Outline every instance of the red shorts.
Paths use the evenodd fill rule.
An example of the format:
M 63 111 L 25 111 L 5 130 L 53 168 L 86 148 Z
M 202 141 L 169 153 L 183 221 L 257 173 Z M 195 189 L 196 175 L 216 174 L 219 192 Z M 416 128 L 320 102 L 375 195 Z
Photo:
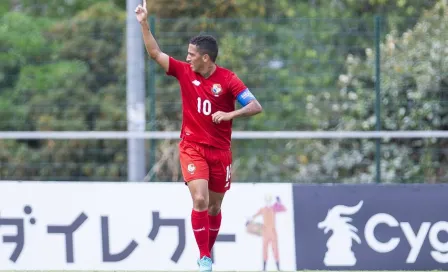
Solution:
M 184 179 L 187 183 L 192 180 L 201 179 L 208 180 L 209 190 L 219 193 L 223 193 L 230 189 L 231 177 L 231 172 L 232 154 L 231 150 L 224 150 L 209 146 L 185 140 L 181 140 L 179 144 L 179 151 L 181 168 Z

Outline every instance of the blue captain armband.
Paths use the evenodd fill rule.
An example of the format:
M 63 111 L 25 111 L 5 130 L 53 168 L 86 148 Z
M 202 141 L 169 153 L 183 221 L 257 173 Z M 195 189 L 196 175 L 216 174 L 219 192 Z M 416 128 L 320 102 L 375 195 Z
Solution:
M 251 101 L 255 99 L 254 95 L 251 93 L 249 89 L 246 89 L 240 93 L 237 97 L 238 102 L 244 107 L 245 106 Z

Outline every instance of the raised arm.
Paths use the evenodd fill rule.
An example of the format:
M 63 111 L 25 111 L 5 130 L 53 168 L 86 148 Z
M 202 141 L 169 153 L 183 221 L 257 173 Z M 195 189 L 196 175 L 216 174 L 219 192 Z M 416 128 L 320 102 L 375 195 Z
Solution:
M 149 25 L 147 21 L 148 14 L 146 0 L 143 0 L 143 5 L 138 5 L 135 11 L 137 19 L 140 24 L 144 42 L 147 52 L 151 58 L 157 62 L 161 66 L 162 66 L 166 73 L 168 72 L 169 66 L 169 56 L 161 51 L 154 37 L 150 31 Z

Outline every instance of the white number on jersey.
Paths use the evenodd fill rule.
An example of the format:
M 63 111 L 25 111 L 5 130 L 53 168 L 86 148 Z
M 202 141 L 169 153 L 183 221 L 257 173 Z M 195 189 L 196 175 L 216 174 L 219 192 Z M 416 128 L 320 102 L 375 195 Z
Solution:
M 206 99 L 203 102 L 202 100 L 199 96 L 197 99 L 197 109 L 199 113 L 203 112 L 202 113 L 207 116 L 211 114 L 211 103 L 210 101 Z

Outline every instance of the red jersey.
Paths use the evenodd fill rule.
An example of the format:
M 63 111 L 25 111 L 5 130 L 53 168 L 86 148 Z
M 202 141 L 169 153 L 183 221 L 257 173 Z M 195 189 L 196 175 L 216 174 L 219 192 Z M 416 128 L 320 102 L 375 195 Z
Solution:
M 168 75 L 176 77 L 179 83 L 181 92 L 183 118 L 180 137 L 186 140 L 208 145 L 222 149 L 230 149 L 231 143 L 232 121 L 223 121 L 219 124 L 212 122 L 212 114 L 218 111 L 230 112 L 235 110 L 235 103 L 237 96 L 247 89 L 244 83 L 230 70 L 217 66 L 215 72 L 207 79 L 200 74 L 193 71 L 188 63 L 180 61 L 170 57 Z

